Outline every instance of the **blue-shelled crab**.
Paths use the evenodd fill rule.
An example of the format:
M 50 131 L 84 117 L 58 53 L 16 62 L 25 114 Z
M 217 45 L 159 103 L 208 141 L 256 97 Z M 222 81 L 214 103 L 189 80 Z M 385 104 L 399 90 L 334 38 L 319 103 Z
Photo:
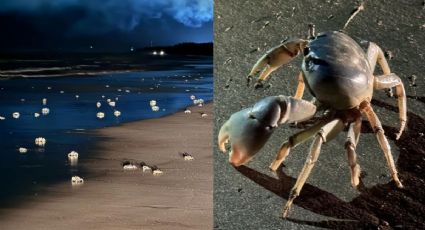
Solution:
M 302 69 L 298 77 L 298 85 L 295 96 L 275 96 L 267 97 L 257 102 L 254 106 L 235 113 L 221 127 L 218 138 L 220 149 L 225 152 L 225 144 L 230 140 L 231 146 L 229 161 L 236 167 L 247 163 L 261 149 L 278 125 L 286 123 L 305 121 L 313 117 L 317 111 L 316 104 L 302 99 L 305 85 L 325 111 L 316 123 L 310 127 L 289 137 L 288 141 L 283 143 L 275 159 L 269 167 L 275 172 L 289 154 L 290 149 L 314 136 L 308 157 L 291 192 L 283 212 L 283 217 L 287 216 L 293 201 L 299 194 L 319 156 L 321 145 L 329 141 L 348 126 L 348 133 L 345 146 L 351 171 L 351 182 L 354 187 L 359 185 L 360 168 L 357 162 L 355 149 L 359 139 L 362 113 L 366 116 L 374 131 L 378 141 L 384 153 L 393 179 L 397 187 L 402 188 L 391 152 L 389 143 L 384 133 L 381 123 L 370 104 L 374 90 L 396 88 L 400 118 L 400 128 L 397 134 L 397 139 L 401 136 L 406 124 L 406 98 L 403 83 L 397 75 L 391 72 L 382 50 L 375 43 L 369 42 L 364 44 L 368 46 L 366 54 L 362 49 L 352 38 L 342 32 L 334 31 L 322 33 L 315 35 L 314 26 L 310 26 L 308 39 L 293 39 L 285 42 L 266 53 L 254 66 L 248 77 L 248 84 L 257 73 L 262 71 L 256 83 L 255 88 L 263 87 L 263 83 L 272 72 L 281 66 L 289 62 L 299 54 L 303 54 Z M 383 71 L 383 75 L 373 75 L 376 63 L 380 65 Z

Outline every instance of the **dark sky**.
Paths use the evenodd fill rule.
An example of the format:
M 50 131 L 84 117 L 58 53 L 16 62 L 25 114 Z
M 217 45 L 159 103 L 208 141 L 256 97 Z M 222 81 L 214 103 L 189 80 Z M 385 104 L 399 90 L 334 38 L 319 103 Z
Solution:
M 149 46 L 152 40 L 152 45 L 168 45 L 183 42 L 211 42 L 213 38 L 213 0 L 0 0 L 0 52 L 27 51 L 41 51 L 45 50 L 54 51 L 126 51 L 133 47 Z

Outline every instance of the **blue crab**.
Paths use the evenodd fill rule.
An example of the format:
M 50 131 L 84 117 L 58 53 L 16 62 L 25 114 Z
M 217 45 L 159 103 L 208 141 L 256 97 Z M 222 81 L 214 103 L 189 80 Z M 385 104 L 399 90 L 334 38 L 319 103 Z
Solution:
M 230 163 L 236 167 L 247 163 L 262 148 L 278 125 L 286 123 L 306 121 L 315 116 L 318 110 L 316 104 L 302 99 L 305 86 L 325 111 L 316 123 L 310 127 L 289 137 L 281 146 L 276 157 L 269 167 L 275 172 L 288 155 L 291 149 L 310 138 L 314 137 L 310 152 L 294 186 L 291 191 L 287 202 L 283 210 L 283 218 L 287 216 L 294 200 L 299 194 L 318 158 L 322 144 L 331 140 L 347 126 L 348 133 L 345 145 L 351 173 L 351 182 L 353 187 L 359 186 L 360 167 L 357 162 L 356 147 L 360 134 L 362 113 L 366 116 L 372 128 L 383 151 L 393 179 L 397 187 L 402 188 L 388 142 L 380 121 L 370 104 L 374 90 L 395 88 L 398 101 L 400 124 L 400 128 L 396 138 L 400 138 L 406 124 L 406 98 L 403 83 L 397 75 L 391 72 L 390 68 L 380 47 L 372 42 L 364 43 L 368 46 L 366 54 L 359 44 L 346 34 L 338 31 L 325 32 L 315 35 L 314 26 L 310 26 L 308 39 L 291 39 L 272 49 L 259 59 L 252 69 L 247 79 L 249 85 L 254 75 L 262 70 L 254 88 L 260 88 L 271 73 L 300 54 L 303 54 L 302 69 L 298 77 L 298 85 L 295 96 L 272 96 L 264 98 L 251 107 L 235 113 L 226 121 L 219 131 L 218 142 L 221 151 L 226 152 L 225 144 L 230 141 L 231 149 L 229 156 Z M 373 75 L 377 62 L 383 71 L 382 75 Z

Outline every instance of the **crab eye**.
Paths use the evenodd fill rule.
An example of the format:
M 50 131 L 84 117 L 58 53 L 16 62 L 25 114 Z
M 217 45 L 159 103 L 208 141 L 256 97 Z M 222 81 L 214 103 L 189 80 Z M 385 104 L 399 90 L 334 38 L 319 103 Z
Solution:
M 306 56 L 309 54 L 310 50 L 310 48 L 309 47 L 305 47 L 303 51 L 303 55 Z
M 325 65 L 325 66 L 329 65 L 325 60 L 314 58 L 313 58 L 310 60 L 314 63 L 312 64 L 319 65 Z
M 329 64 L 324 60 L 313 57 L 310 55 L 305 57 L 305 61 L 306 67 L 307 65 L 309 69 L 312 69 L 314 66 L 319 65 L 328 66 Z

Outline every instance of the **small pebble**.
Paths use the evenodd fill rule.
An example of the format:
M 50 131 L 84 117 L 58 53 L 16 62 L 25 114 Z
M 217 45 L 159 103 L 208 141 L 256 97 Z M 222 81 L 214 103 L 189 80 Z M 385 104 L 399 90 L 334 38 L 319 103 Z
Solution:
M 385 54 L 386 58 L 390 60 L 392 60 L 394 57 L 393 53 L 390 51 L 386 51 Z
M 261 50 L 258 46 L 257 48 L 251 50 L 249 53 L 254 53 Z
M 269 25 L 270 23 L 270 21 L 265 21 L 264 25 L 262 26 L 262 30 L 263 29 Z
M 292 7 L 292 10 L 291 17 L 293 17 L 295 13 L 296 9 L 295 7 Z
M 411 75 L 409 78 L 410 82 L 410 86 L 415 87 L 417 86 L 416 83 L 417 76 L 415 75 Z
M 231 27 L 227 27 L 224 32 L 227 32 L 233 28 L 233 26 L 229 26 Z

